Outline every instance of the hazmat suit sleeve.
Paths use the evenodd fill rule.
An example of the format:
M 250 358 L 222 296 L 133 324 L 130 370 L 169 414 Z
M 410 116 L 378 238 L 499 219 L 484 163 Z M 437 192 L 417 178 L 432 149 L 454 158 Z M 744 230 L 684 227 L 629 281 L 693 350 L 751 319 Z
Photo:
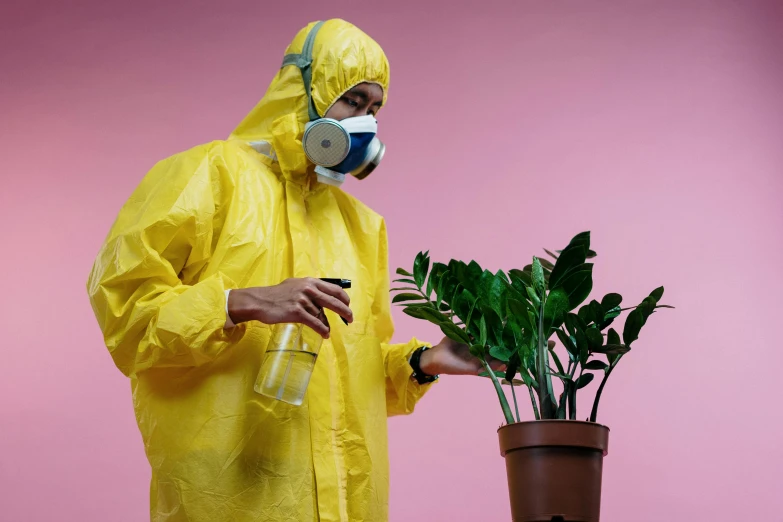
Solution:
M 386 403 L 388 416 L 411 414 L 417 402 L 433 384 L 421 385 L 412 379 L 413 371 L 409 364 L 409 360 L 412 354 L 418 347 L 431 345 L 415 339 L 403 344 L 390 344 L 394 329 L 390 306 L 390 280 L 388 262 L 388 241 L 385 223 L 382 220 L 379 241 L 377 271 L 377 286 L 373 310 L 376 333 L 380 337 L 385 368 L 386 380 Z
M 154 166 L 122 209 L 98 255 L 88 280 L 88 293 L 106 344 L 117 367 L 128 377 L 153 367 L 184 367 L 201 365 L 214 359 L 245 331 L 242 325 L 225 331 L 225 289 L 234 287 L 231 280 L 219 272 L 205 277 L 201 275 L 211 257 L 213 241 L 219 236 L 221 223 L 228 211 L 233 185 L 227 178 L 227 169 L 214 166 L 208 145 L 169 158 Z

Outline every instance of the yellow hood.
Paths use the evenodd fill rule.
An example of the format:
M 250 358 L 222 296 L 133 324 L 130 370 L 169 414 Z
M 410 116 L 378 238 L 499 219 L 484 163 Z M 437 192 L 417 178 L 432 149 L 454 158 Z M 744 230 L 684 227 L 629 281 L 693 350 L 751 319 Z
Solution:
M 322 23 L 313 22 L 299 32 L 286 51 L 286 58 L 302 55 L 309 35 L 316 27 L 315 37 L 312 42 L 311 91 L 312 102 L 316 115 L 312 115 L 308 109 L 309 103 L 302 71 L 296 64 L 285 65 L 279 70 L 262 99 L 233 131 L 229 138 L 240 140 L 254 144 L 257 149 L 270 155 L 279 162 L 283 173 L 288 179 L 307 171 L 309 165 L 301 145 L 305 124 L 315 117 L 322 117 L 345 92 L 363 82 L 379 84 L 383 89 L 385 104 L 389 82 L 389 63 L 382 49 L 372 38 L 350 23 L 335 18 Z M 267 148 L 260 142 L 268 144 Z

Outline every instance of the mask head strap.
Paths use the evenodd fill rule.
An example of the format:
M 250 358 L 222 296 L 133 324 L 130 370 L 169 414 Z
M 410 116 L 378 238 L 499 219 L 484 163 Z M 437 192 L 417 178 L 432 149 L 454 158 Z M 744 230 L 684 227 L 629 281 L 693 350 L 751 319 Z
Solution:
M 311 93 L 312 71 L 312 55 L 315 39 L 318 32 L 324 24 L 323 20 L 316 23 L 307 36 L 300 54 L 290 54 L 285 56 L 282 65 L 284 67 L 291 65 L 297 66 L 301 71 L 304 85 L 308 100 L 308 110 L 310 122 L 320 118 L 315 108 Z

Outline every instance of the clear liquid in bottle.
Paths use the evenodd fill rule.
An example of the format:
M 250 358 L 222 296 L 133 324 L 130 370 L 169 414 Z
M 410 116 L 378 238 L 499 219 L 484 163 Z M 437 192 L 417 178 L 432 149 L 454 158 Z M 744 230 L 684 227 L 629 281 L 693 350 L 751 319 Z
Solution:
M 300 324 L 289 324 L 276 325 L 269 348 L 265 354 L 254 388 L 257 393 L 297 406 L 302 404 L 322 340 L 320 336 L 313 330 Z

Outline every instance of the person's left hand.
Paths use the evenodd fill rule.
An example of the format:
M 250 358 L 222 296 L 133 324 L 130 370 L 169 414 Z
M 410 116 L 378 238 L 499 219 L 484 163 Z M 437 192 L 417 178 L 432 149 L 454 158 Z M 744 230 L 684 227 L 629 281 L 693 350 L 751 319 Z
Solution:
M 479 359 L 470 354 L 468 346 L 457 342 L 445 337 L 440 343 L 422 353 L 420 363 L 421 370 L 428 375 L 476 375 L 485 370 Z M 488 361 L 493 370 L 505 371 L 505 363 L 490 357 Z

